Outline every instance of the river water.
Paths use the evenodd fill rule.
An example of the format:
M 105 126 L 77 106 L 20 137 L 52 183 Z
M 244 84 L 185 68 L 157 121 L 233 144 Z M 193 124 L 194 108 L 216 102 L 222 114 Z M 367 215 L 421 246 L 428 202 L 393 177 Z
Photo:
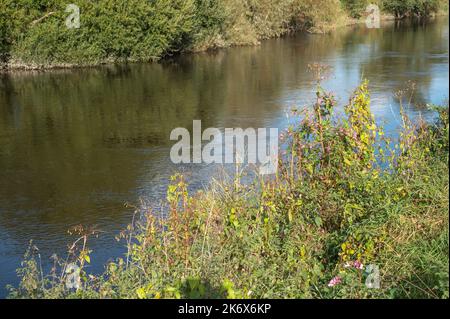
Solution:
M 62 254 L 70 240 L 66 229 L 77 224 L 95 225 L 104 232 L 92 242 L 91 271 L 99 272 L 108 259 L 119 256 L 124 252 L 123 243 L 118 243 L 113 239 L 131 220 L 134 209 L 125 207 L 126 202 L 137 206 L 143 200 L 148 203 L 157 203 L 164 198 L 169 176 L 177 171 L 184 171 L 194 189 L 205 188 L 215 171 L 208 166 L 176 166 L 169 159 L 171 130 L 177 127 L 192 128 L 193 119 L 202 120 L 202 127 L 282 128 L 288 125 L 287 112 L 291 107 L 306 105 L 313 97 L 312 75 L 307 71 L 308 64 L 318 62 L 332 66 L 334 73 L 323 85 L 336 93 L 342 106 L 363 77 L 369 79 L 372 96 L 372 109 L 378 122 L 384 123 L 387 132 L 394 136 L 399 126 L 399 108 L 392 94 L 408 81 L 415 81 L 417 86 L 413 105 L 406 107 L 410 117 L 431 116 L 424 105 L 428 103 L 444 103 L 448 100 L 449 81 L 449 40 L 448 17 L 442 17 L 425 23 L 401 22 L 386 22 L 381 29 L 368 29 L 363 25 L 341 29 L 329 35 L 303 34 L 265 41 L 260 46 L 236 48 L 209 53 L 183 56 L 157 64 L 142 64 L 44 72 L 18 72 L 0 76 L 0 298 L 6 295 L 5 284 L 18 284 L 15 272 L 31 238 L 39 249 L 46 269 L 52 253 Z

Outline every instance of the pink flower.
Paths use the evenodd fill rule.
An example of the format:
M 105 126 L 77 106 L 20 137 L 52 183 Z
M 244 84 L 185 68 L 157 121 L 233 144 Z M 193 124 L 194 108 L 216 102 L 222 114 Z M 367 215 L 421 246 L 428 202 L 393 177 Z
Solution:
M 362 270 L 364 267 L 362 263 L 360 261 L 356 260 L 357 261 L 347 262 L 344 264 L 344 268 L 349 268 L 354 267 L 356 269 Z
M 330 280 L 329 284 L 328 282 L 328 287 L 333 287 L 341 283 L 342 281 L 342 279 L 338 276 L 337 276 Z
M 362 270 L 363 268 L 363 264 L 359 261 L 355 261 L 353 264 L 353 266 L 357 269 Z

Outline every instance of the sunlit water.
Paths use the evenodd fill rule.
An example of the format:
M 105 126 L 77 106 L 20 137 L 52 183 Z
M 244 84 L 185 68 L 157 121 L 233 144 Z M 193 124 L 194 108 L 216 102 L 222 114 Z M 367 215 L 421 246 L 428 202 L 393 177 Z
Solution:
M 193 189 L 205 188 L 216 169 L 209 166 L 175 166 L 169 159 L 171 129 L 178 127 L 191 128 L 193 119 L 201 119 L 203 128 L 210 127 L 272 127 L 285 128 L 289 122 L 286 114 L 291 107 L 306 105 L 313 97 L 312 76 L 307 71 L 308 63 L 319 62 L 333 66 L 334 74 L 324 85 L 338 96 L 342 106 L 363 77 L 369 79 L 372 96 L 372 108 L 378 122 L 384 123 L 386 130 L 394 137 L 399 125 L 399 108 L 392 94 L 408 81 L 417 82 L 414 104 L 406 110 L 412 117 L 422 116 L 426 118 L 431 116 L 424 104 L 446 102 L 449 87 L 448 44 L 448 17 L 425 23 L 388 23 L 378 31 L 360 26 L 340 30 L 330 35 L 299 34 L 295 36 L 265 41 L 261 46 L 237 48 L 210 53 L 185 56 L 159 64 L 145 64 L 87 69 L 0 75 L 0 276 L 1 296 L 5 296 L 4 285 L 17 283 L 15 272 L 31 238 L 39 248 L 44 266 L 48 268 L 50 255 L 55 252 L 62 254 L 70 240 L 66 229 L 77 224 L 95 225 L 104 232 L 90 244 L 93 250 L 91 271 L 100 272 L 106 260 L 122 255 L 124 244 L 113 239 L 131 220 L 133 209 L 125 207 L 125 203 L 139 205 L 140 199 L 156 204 L 164 198 L 169 176 L 179 170 L 186 173 Z

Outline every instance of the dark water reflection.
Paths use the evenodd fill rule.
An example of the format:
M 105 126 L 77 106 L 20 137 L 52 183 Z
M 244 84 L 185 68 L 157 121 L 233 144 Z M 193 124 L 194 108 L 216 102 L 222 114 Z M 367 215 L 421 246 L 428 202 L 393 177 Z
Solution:
M 398 107 L 391 93 L 410 80 L 417 82 L 415 105 L 407 108 L 411 116 L 429 116 L 424 103 L 443 103 L 448 97 L 448 18 L 440 18 L 425 24 L 405 23 L 398 25 L 391 22 L 379 30 L 366 29 L 362 26 L 341 30 L 331 35 L 319 36 L 301 34 L 294 37 L 266 41 L 259 47 L 247 47 L 182 57 L 170 62 L 42 73 L 18 73 L 0 76 L 0 287 L 17 282 L 14 271 L 17 267 L 30 239 L 34 239 L 46 262 L 53 252 L 63 252 L 68 239 L 66 230 L 76 224 L 96 225 L 105 232 L 92 246 L 94 250 L 92 271 L 99 271 L 110 257 L 120 255 L 124 249 L 112 239 L 131 220 L 132 210 L 123 206 L 127 202 L 135 204 L 142 198 L 155 203 L 165 196 L 168 177 L 177 170 L 188 171 L 191 184 L 200 189 L 211 177 L 211 167 L 177 167 L 169 162 L 170 132 L 175 127 L 192 127 L 192 119 L 201 119 L 203 127 L 284 127 L 289 123 L 285 115 L 290 106 L 307 104 L 313 95 L 310 74 L 306 71 L 308 63 L 319 62 L 333 66 L 335 73 L 324 85 L 338 94 L 343 104 L 362 78 L 369 78 L 372 92 L 372 108 L 379 122 L 384 122 L 389 133 L 394 134 L 398 126 Z

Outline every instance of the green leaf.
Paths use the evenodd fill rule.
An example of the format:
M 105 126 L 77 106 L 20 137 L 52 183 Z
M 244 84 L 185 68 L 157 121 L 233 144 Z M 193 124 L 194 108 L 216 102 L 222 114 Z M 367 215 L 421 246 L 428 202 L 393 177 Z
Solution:
M 319 227 L 323 226 L 322 225 L 322 220 L 320 216 L 316 216 L 314 220 L 316 225 Z

